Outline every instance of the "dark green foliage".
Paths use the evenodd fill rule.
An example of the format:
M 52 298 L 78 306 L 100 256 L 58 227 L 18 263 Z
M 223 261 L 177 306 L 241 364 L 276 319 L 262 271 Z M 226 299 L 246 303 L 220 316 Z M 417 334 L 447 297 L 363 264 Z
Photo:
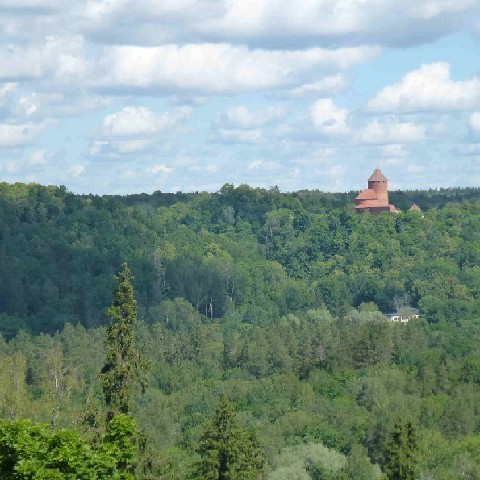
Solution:
M 385 461 L 384 469 L 387 475 L 388 480 L 415 480 L 416 476 L 418 451 L 415 428 L 410 420 L 405 421 L 398 419 L 395 424 L 389 440 L 385 447 L 384 457 Z
M 135 345 L 135 327 L 137 320 L 137 307 L 132 284 L 132 278 L 128 266 L 124 263 L 121 270 L 116 277 L 118 284 L 114 292 L 115 300 L 111 307 L 107 311 L 107 315 L 110 319 L 110 324 L 107 330 L 105 341 L 106 361 L 101 373 L 103 390 L 108 411 L 107 419 L 111 419 L 116 414 L 129 414 L 132 409 L 133 399 L 138 387 L 144 388 L 144 382 L 142 375 L 146 367 L 146 363 L 141 357 Z
M 24 319 L 18 317 L 5 314 L 0 314 L 0 331 L 6 339 L 10 339 L 14 337 L 20 330 L 28 331 L 27 325 Z
M 231 405 L 227 399 L 223 398 L 220 403 L 209 426 L 201 436 L 197 451 L 201 458 L 196 466 L 194 478 L 205 480 L 255 480 L 265 478 L 265 460 L 264 455 L 253 432 L 239 427 Z
M 128 258 L 135 277 L 140 311 L 143 315 L 166 299 L 184 298 L 209 319 L 222 318 L 235 307 L 248 323 L 263 325 L 280 315 L 325 304 L 335 315 L 344 315 L 352 305 L 373 301 L 384 311 L 392 309 L 394 297 L 408 294 L 412 306 L 420 306 L 431 321 L 448 321 L 449 317 L 466 318 L 480 310 L 478 299 L 480 288 L 478 271 L 480 226 L 477 189 L 448 189 L 424 192 L 392 192 L 399 207 L 417 202 L 424 210 L 421 216 L 414 212 L 399 215 L 359 216 L 352 211 L 354 194 L 327 194 L 316 191 L 285 194 L 274 188 L 267 190 L 226 184 L 217 194 L 162 194 L 124 196 L 75 196 L 62 187 L 16 184 L 0 184 L 0 314 L 7 314 L 13 321 L 0 321 L 0 330 L 10 337 L 20 329 L 53 333 L 67 323 L 81 323 L 88 327 L 101 325 L 113 286 L 112 275 L 123 259 Z

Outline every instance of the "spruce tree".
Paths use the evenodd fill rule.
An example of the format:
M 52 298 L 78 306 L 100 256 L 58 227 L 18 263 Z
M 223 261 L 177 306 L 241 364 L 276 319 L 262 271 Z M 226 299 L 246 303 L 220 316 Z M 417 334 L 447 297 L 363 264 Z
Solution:
M 142 360 L 135 344 L 135 325 L 137 321 L 137 305 L 134 295 L 134 290 L 131 282 L 133 278 L 126 262 L 124 263 L 121 270 L 116 276 L 118 283 L 114 293 L 114 302 L 107 310 L 107 315 L 110 319 L 110 324 L 107 329 L 105 342 L 106 356 L 106 362 L 101 372 L 103 389 L 107 410 L 107 421 L 111 420 L 116 414 L 130 414 L 134 395 L 139 387 L 144 388 L 144 382 L 141 376 L 146 367 L 146 362 Z
M 265 478 L 265 458 L 254 433 L 250 430 L 241 428 L 236 421 L 232 406 L 227 399 L 223 397 L 206 431 L 202 434 L 197 452 L 201 455 L 201 460 L 197 463 L 194 478 L 204 480 L 255 480 Z
M 385 448 L 385 470 L 388 480 L 415 480 L 417 447 L 415 430 L 411 421 L 404 422 L 399 419 L 395 424 L 388 443 Z

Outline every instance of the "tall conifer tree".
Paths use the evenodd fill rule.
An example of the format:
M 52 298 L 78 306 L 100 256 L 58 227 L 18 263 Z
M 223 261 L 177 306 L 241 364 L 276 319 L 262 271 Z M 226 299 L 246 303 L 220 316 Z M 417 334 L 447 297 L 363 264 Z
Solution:
M 208 427 L 201 437 L 199 447 L 197 451 L 201 457 L 195 473 L 195 478 L 203 480 L 257 480 L 265 478 L 265 472 L 264 468 L 265 460 L 263 452 L 253 432 L 238 426 L 232 406 L 227 399 L 223 397 Z
M 416 467 L 417 447 L 415 429 L 411 421 L 406 421 L 406 423 L 398 419 L 391 434 L 390 440 L 385 447 L 385 470 L 388 480 L 415 480 Z
M 142 376 L 147 364 L 141 357 L 135 345 L 135 325 L 137 321 L 137 305 L 134 295 L 134 290 L 131 282 L 133 278 L 126 262 L 124 263 L 121 270 L 116 276 L 118 283 L 114 293 L 114 302 L 107 310 L 107 315 L 110 319 L 110 324 L 107 330 L 105 342 L 106 354 L 106 362 L 101 372 L 103 389 L 107 408 L 107 421 L 111 420 L 116 414 L 127 414 L 131 413 L 133 397 L 139 387 L 144 388 L 144 383 Z

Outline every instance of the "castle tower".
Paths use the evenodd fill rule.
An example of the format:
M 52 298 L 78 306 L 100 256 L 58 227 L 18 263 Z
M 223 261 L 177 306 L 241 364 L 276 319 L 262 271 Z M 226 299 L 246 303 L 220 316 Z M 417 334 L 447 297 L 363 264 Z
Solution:
M 387 179 L 377 167 L 371 176 L 368 180 L 368 188 L 359 192 L 359 193 L 355 200 L 356 204 L 355 208 L 358 213 L 369 212 L 373 215 L 378 215 L 383 212 L 391 212 L 398 213 L 394 205 L 389 204 L 388 181 Z
M 368 180 L 368 189 L 374 190 L 377 196 L 379 206 L 389 206 L 388 183 L 387 179 L 377 167 L 371 176 Z

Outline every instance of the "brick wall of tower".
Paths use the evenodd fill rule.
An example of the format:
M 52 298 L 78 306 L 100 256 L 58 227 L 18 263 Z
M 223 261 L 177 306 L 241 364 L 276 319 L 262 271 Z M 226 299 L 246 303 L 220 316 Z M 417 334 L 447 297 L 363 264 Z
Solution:
M 378 197 L 378 205 L 389 205 L 388 185 L 388 181 L 375 181 L 371 180 L 373 181 L 368 181 L 368 188 L 374 190 Z

